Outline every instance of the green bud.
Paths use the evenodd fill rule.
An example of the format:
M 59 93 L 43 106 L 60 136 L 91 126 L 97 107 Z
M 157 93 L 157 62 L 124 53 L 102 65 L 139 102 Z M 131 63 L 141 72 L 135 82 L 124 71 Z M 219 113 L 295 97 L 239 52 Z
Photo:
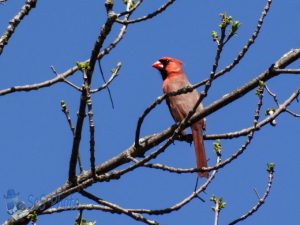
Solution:
M 270 173 L 274 173 L 275 164 L 273 163 L 268 163 L 267 166 L 267 172 Z
M 256 91 L 256 95 L 261 95 L 262 94 L 265 87 L 265 85 L 264 81 L 261 81 L 260 79 L 259 83 L 259 87 Z
M 221 202 L 219 206 L 220 208 L 221 209 L 225 208 L 226 204 L 226 202 Z
M 87 225 L 95 225 L 96 223 L 96 221 L 92 222 L 90 221 L 85 224 Z
M 218 36 L 217 32 L 213 30 L 211 34 L 211 35 L 213 39 L 213 41 L 217 41 L 218 40 Z
M 265 114 L 265 116 L 271 115 L 276 111 L 274 107 L 266 109 Z
M 220 140 L 215 141 L 217 142 L 213 142 L 213 148 L 215 153 L 219 156 L 221 156 L 222 144 L 221 146 Z
M 90 68 L 90 62 L 88 61 L 86 62 L 76 62 L 76 66 L 77 66 L 79 70 L 89 70 Z
M 240 25 L 239 21 L 233 21 L 232 25 L 231 26 L 230 35 L 233 35 L 237 33 L 235 32 L 239 29 Z
M 136 1 L 132 0 L 130 4 L 129 8 L 130 10 L 133 6 L 134 8 L 135 3 L 135 2 Z M 123 0 L 123 2 L 126 6 L 128 2 L 128 0 Z
M 211 196 L 213 197 L 210 197 L 210 201 L 215 202 L 216 201 L 216 197 L 215 196 Z
M 264 88 L 265 86 L 265 85 L 264 81 L 259 80 L 259 87 Z
M 64 100 L 61 100 L 61 103 L 60 101 L 62 109 L 65 109 L 66 108 L 66 104 Z
M 122 63 L 120 62 L 118 62 L 116 68 L 111 69 L 111 73 L 114 73 L 118 71 L 118 69 L 119 71 L 122 65 Z
M 113 5 L 114 3 L 114 1 L 112 0 L 106 0 L 105 4 L 108 5 Z
M 232 23 L 232 18 L 231 16 L 227 16 L 226 13 L 220 13 L 219 15 L 221 18 L 221 24 L 218 26 L 222 29 L 225 29 L 228 25 Z
M 214 202 L 216 205 L 216 206 L 212 207 L 212 210 L 215 212 L 217 209 L 219 213 L 224 207 L 225 209 L 226 203 L 227 202 L 223 202 L 223 197 L 215 198 L 217 197 L 213 196 L 210 198 L 210 201 Z M 216 208 L 217 204 L 219 206 Z
M 37 221 L 37 214 L 35 211 L 27 215 L 27 219 L 31 220 L 33 222 Z

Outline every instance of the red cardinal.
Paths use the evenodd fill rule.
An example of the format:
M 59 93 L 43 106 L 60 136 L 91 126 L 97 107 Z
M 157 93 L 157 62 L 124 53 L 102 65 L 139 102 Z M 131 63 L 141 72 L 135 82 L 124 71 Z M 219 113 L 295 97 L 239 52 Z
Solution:
M 181 61 L 170 57 L 163 57 L 154 63 L 152 67 L 156 68 L 161 73 L 163 81 L 163 92 L 168 93 L 176 91 L 180 89 L 191 85 L 188 80 L 183 70 Z M 174 96 L 167 98 L 167 103 L 171 114 L 175 121 L 178 122 L 182 121 L 193 108 L 195 105 L 199 97 L 199 95 L 196 89 L 193 90 L 195 91 L 184 94 Z M 204 118 L 203 120 L 198 121 L 191 126 L 195 152 L 197 168 L 207 167 L 207 163 L 203 140 L 203 131 L 205 124 Z M 197 177 L 208 177 L 208 172 L 199 173 Z M 199 111 L 204 107 L 200 104 L 196 111 Z

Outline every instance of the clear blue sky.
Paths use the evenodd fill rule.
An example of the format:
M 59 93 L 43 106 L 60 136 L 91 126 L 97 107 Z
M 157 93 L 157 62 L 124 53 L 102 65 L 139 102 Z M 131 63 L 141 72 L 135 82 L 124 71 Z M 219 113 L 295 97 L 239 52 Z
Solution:
M 123 151 L 133 143 L 137 119 L 148 105 L 162 93 L 160 75 L 150 65 L 161 56 L 169 55 L 181 59 L 190 81 L 194 83 L 208 77 L 215 51 L 215 45 L 211 39 L 211 31 L 218 28 L 219 12 L 226 12 L 242 23 L 238 35 L 227 45 L 219 67 L 225 67 L 240 50 L 252 33 L 266 1 L 237 0 L 218 1 L 183 1 L 177 0 L 166 12 L 150 21 L 130 26 L 122 42 L 102 62 L 107 78 L 111 70 L 120 60 L 123 66 L 119 77 L 112 83 L 111 88 L 115 106 L 113 111 L 106 90 L 93 96 L 96 131 L 96 162 L 100 163 Z M 66 180 L 72 139 L 66 120 L 60 108 L 60 100 L 65 99 L 75 122 L 80 93 L 61 82 L 53 87 L 27 93 L 17 93 L 0 97 L 1 112 L 0 148 L 1 152 L 0 167 L 0 222 L 9 218 L 3 196 L 12 187 L 29 206 L 31 199 L 38 199 L 57 188 Z M 225 210 L 221 212 L 220 224 L 226 224 L 244 213 L 258 201 L 253 188 L 262 196 L 267 183 L 266 163 L 274 161 L 276 165 L 274 183 L 269 197 L 261 209 L 243 224 L 297 224 L 300 219 L 299 208 L 300 195 L 298 173 L 300 166 L 299 136 L 300 130 L 300 121 L 287 115 L 278 117 L 276 127 L 266 126 L 258 133 L 245 154 L 220 171 L 204 196 L 205 203 L 195 200 L 180 211 L 161 217 L 152 217 L 163 224 L 176 225 L 213 224 L 212 203 L 208 200 L 211 195 L 222 196 L 227 203 Z M 105 18 L 105 10 L 102 1 L 76 1 L 71 4 L 67 1 L 39 1 L 37 6 L 18 28 L 0 58 L 0 89 L 18 85 L 30 84 L 54 78 L 49 66 L 54 65 L 58 72 L 62 72 L 89 57 L 100 27 Z M 262 72 L 290 49 L 299 47 L 299 12 L 300 2 L 295 0 L 274 1 L 259 38 L 239 66 L 230 73 L 215 82 L 203 104 L 207 105 Z M 107 200 L 128 208 L 163 208 L 178 202 L 190 194 L 194 186 L 195 174 L 177 175 L 144 169 L 138 169 L 119 180 L 93 186 L 90 190 Z M 214 134 L 238 130 L 251 125 L 257 99 L 254 91 L 243 98 L 207 118 L 207 134 Z M 195 166 L 193 147 L 185 143 L 177 143 L 154 161 L 184 168 L 190 168 Z M 167 108 L 164 104 L 147 117 L 142 132 L 143 136 L 161 131 L 173 123 Z M 268 82 L 269 87 L 277 94 L 281 102 L 299 87 L 299 78 L 295 75 L 283 75 Z M 100 224 L 139 224 L 128 217 L 98 212 L 84 212 L 84 217 Z M 2 34 L 11 18 L 16 14 L 25 1 L 9 1 L 0 7 L 0 29 Z M 49 216 L 38 217 L 38 224 L 73 223 L 77 212 L 68 212 Z M 85 123 L 84 133 L 80 149 L 85 168 L 89 167 L 88 128 Z M 244 142 L 242 138 L 238 140 L 222 141 L 224 158 L 234 152 Z M 138 17 L 158 7 L 164 1 L 151 1 L 147 0 L 134 16 Z M 211 164 L 215 161 L 211 142 L 207 140 L 206 147 Z M 100 75 L 97 69 L 94 75 L 94 87 L 101 85 Z M 266 100 L 262 109 L 274 106 L 269 96 L 265 95 Z M 70 80 L 80 85 L 81 78 L 78 72 Z M 74 197 L 82 203 L 90 202 L 74 194 Z M 299 104 L 294 104 L 291 108 L 299 111 Z M 119 28 L 117 24 L 111 34 L 116 34 Z M 123 7 L 121 0 L 114 0 L 119 3 L 118 10 Z M 299 68 L 300 63 L 295 63 L 292 67 Z

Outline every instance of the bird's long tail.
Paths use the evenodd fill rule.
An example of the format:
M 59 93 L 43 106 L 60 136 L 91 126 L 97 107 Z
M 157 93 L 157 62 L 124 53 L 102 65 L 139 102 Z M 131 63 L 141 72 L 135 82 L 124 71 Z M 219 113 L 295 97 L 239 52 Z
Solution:
M 197 168 L 207 167 L 207 163 L 205 150 L 203 140 L 202 128 L 198 125 L 200 124 L 194 124 L 192 127 L 192 135 L 194 143 L 195 154 L 196 158 L 196 162 Z M 204 177 L 208 178 L 209 174 L 208 172 L 202 172 L 204 173 L 199 172 L 197 173 L 198 177 Z

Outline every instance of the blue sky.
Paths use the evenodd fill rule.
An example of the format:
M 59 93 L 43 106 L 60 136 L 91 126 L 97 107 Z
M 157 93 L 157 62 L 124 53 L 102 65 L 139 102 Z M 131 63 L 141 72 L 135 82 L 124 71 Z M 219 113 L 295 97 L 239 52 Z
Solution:
M 181 59 L 192 84 L 207 77 L 211 69 L 216 46 L 211 39 L 211 31 L 218 29 L 219 13 L 224 12 L 241 22 L 241 27 L 236 37 L 226 46 L 220 62 L 221 69 L 235 57 L 253 32 L 266 1 L 207 1 L 183 1 L 177 0 L 166 12 L 152 20 L 130 26 L 122 42 L 101 62 L 107 78 L 119 60 L 123 64 L 119 77 L 110 85 L 115 106 L 112 110 L 107 92 L 103 91 L 93 96 L 96 131 L 96 162 L 100 163 L 123 151 L 133 143 L 136 123 L 143 110 L 161 94 L 161 77 L 150 65 L 159 58 L 166 55 Z M 267 183 L 266 163 L 274 161 L 276 165 L 274 181 L 270 196 L 263 207 L 243 224 L 295 224 L 300 220 L 299 209 L 299 180 L 297 175 L 300 168 L 298 139 L 300 131 L 300 121 L 284 113 L 278 118 L 276 127 L 265 126 L 255 137 L 245 154 L 220 171 L 204 196 L 205 203 L 195 200 L 180 211 L 162 217 L 151 217 L 164 224 L 180 225 L 213 224 L 212 204 L 208 199 L 213 195 L 222 196 L 227 205 L 220 217 L 220 224 L 226 224 L 249 210 L 258 201 L 254 189 L 262 196 Z M 67 179 L 72 137 L 66 120 L 60 108 L 61 99 L 65 100 L 75 121 L 80 94 L 65 84 L 59 83 L 50 88 L 24 93 L 16 93 L 0 97 L 1 113 L 0 148 L 1 152 L 0 167 L 0 192 L 2 197 L 11 187 L 20 193 L 20 197 L 29 205 L 33 199 L 38 199 L 60 186 Z M 62 72 L 89 57 L 101 24 L 105 22 L 105 9 L 102 1 L 72 1 L 39 1 L 37 6 L 18 28 L 0 58 L 0 89 L 39 82 L 53 78 L 50 66 L 54 66 L 58 72 Z M 267 68 L 290 49 L 299 47 L 300 34 L 298 27 L 300 2 L 294 0 L 274 1 L 259 38 L 238 67 L 215 82 L 204 102 L 207 105 L 256 76 Z M 139 169 L 125 176 L 121 180 L 98 184 L 88 189 L 107 200 L 128 208 L 163 208 L 174 204 L 189 195 L 194 188 L 195 174 L 177 175 L 146 169 Z M 254 91 L 230 105 L 207 117 L 207 134 L 214 134 L 238 130 L 251 125 L 257 99 Z M 166 153 L 158 157 L 155 162 L 186 168 L 194 167 L 194 149 L 189 144 L 176 142 Z M 141 135 L 146 135 L 161 131 L 171 125 L 173 121 L 164 103 L 145 120 Z M 299 77 L 295 75 L 282 75 L 267 83 L 282 103 L 299 85 Z M 100 224 L 124 224 L 129 225 L 138 223 L 127 217 L 99 212 L 84 212 L 84 217 Z M 2 34 L 8 22 L 18 11 L 25 1 L 9 1 L 0 7 L 0 28 Z M 38 224 L 73 223 L 77 212 L 68 212 L 49 216 L 38 217 Z M 85 168 L 89 167 L 88 128 L 85 122 L 83 140 L 80 148 Z M 237 150 L 245 139 L 222 141 L 224 158 Z M 144 1 L 142 6 L 133 17 L 138 17 L 157 8 L 164 1 Z M 211 141 L 205 141 L 207 153 L 211 165 L 215 159 Z M 0 199 L 0 220 L 8 219 L 4 197 Z M 101 85 L 102 81 L 98 70 L 95 70 L 93 87 Z M 265 94 L 264 109 L 274 106 L 271 98 Z M 69 79 L 79 85 L 82 79 L 79 72 Z M 90 202 L 77 195 L 71 196 L 67 200 L 78 199 L 80 203 Z M 116 25 L 108 42 L 116 35 L 120 26 Z M 115 0 L 118 10 L 122 11 L 122 0 Z M 299 104 L 292 104 L 291 109 L 299 112 Z M 300 62 L 292 64 L 291 68 L 299 68 Z

